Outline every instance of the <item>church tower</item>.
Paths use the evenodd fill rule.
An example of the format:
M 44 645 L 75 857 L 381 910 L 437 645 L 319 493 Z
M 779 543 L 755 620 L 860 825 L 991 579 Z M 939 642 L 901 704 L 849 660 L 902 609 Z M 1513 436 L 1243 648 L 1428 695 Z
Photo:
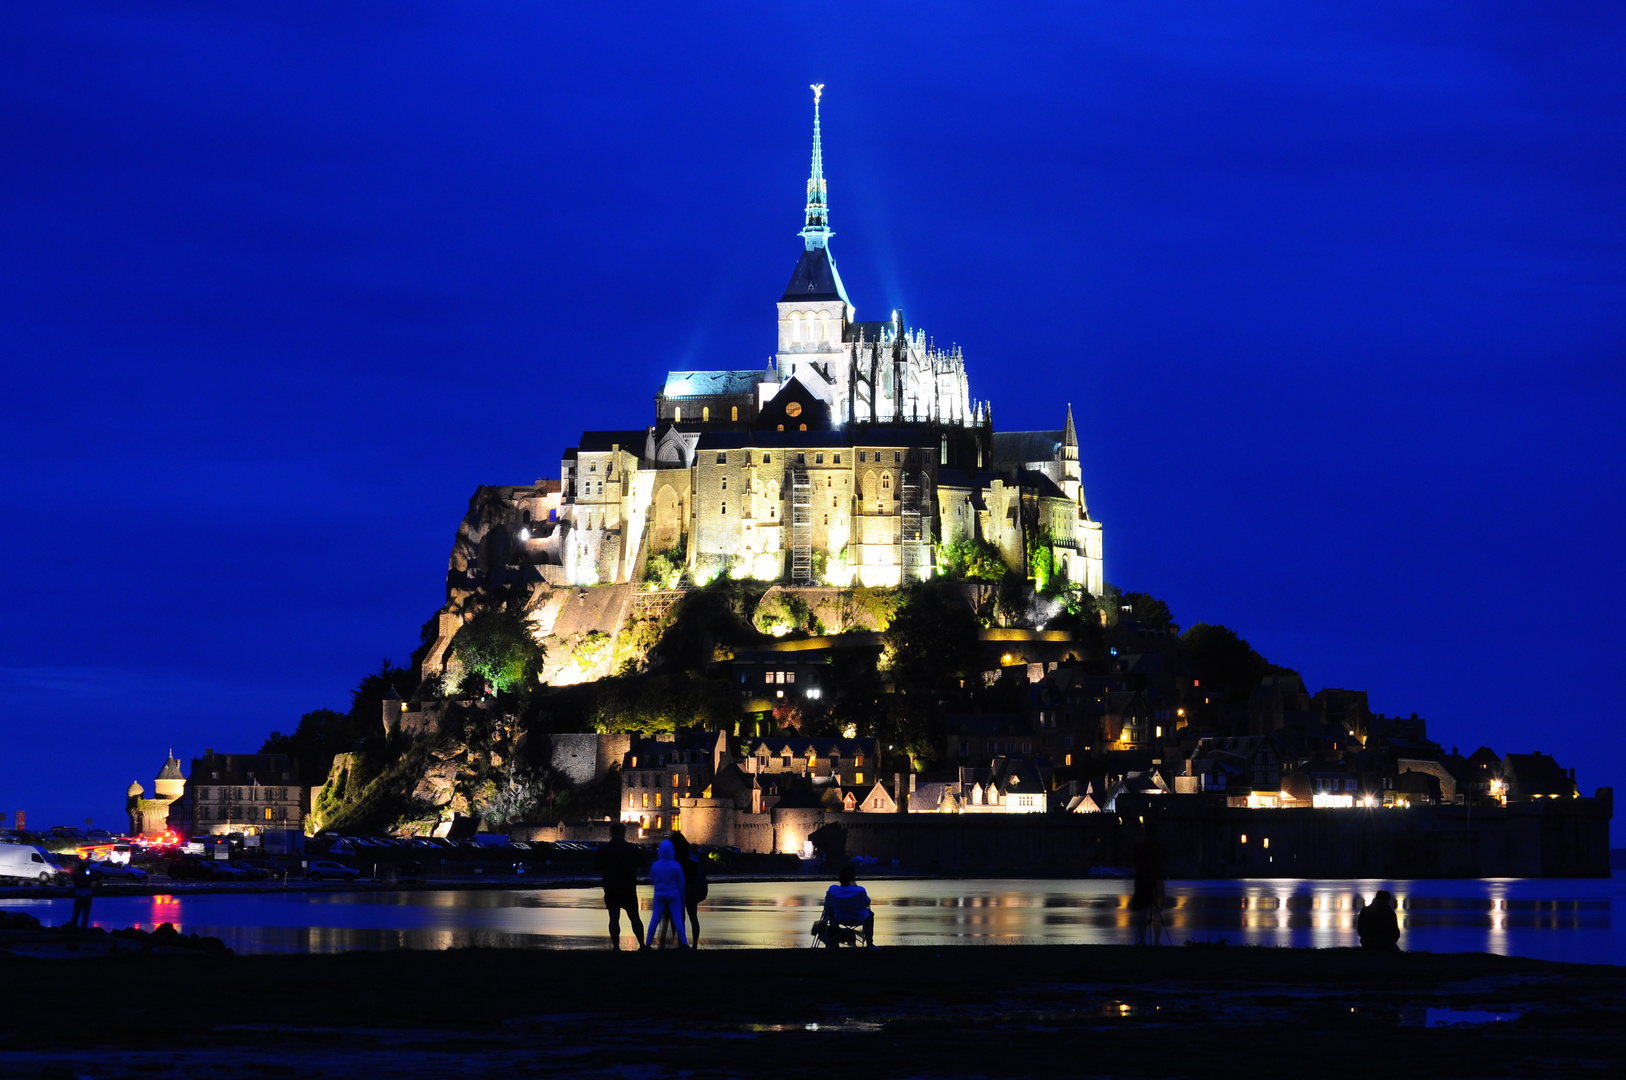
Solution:
M 1077 437 L 1071 405 L 1068 402 L 1066 421 L 1062 442 L 1061 463 L 1062 478 L 1060 486 L 1070 500 L 1083 509 L 1081 475 Z
M 826 182 L 823 169 L 820 111 L 823 84 L 813 85 L 815 104 L 811 171 L 807 184 L 804 227 L 799 231 L 805 246 L 784 294 L 778 304 L 778 341 L 776 364 L 781 381 L 796 377 L 831 407 L 832 415 L 842 416 L 841 405 L 847 382 L 844 337 L 856 313 L 848 299 L 828 244 L 830 236 Z

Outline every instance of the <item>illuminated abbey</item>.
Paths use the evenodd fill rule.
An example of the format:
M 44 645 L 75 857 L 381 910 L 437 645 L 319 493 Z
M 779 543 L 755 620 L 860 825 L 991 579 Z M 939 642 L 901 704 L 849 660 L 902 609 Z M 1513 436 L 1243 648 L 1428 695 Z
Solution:
M 1071 406 L 1059 430 L 996 433 L 989 404 L 972 397 L 965 359 L 959 350 L 942 351 L 895 313 L 882 321 L 859 321 L 833 258 L 816 85 L 812 157 L 799 256 L 776 310 L 776 352 L 764 366 L 750 369 L 670 372 L 656 395 L 653 424 L 624 431 L 587 431 L 562 459 L 559 485 L 499 489 L 514 513 L 520 558 L 555 586 L 638 581 L 656 555 L 672 573 L 700 583 L 721 574 L 805 585 L 895 586 L 933 576 L 941 546 L 969 540 L 992 544 L 1008 567 L 1032 577 L 1058 576 L 1100 594 L 1103 582 L 1101 526 L 1087 512 Z

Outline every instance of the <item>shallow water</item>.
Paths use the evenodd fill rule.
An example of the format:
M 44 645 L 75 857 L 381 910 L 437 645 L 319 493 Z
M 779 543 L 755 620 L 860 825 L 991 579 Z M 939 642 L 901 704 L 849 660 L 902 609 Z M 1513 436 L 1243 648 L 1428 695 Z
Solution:
M 1601 880 L 1497 879 L 1437 881 L 1323 881 L 1267 879 L 1169 882 L 1167 924 L 1173 941 L 1226 939 L 1234 944 L 1334 947 L 1355 945 L 1355 900 L 1388 888 L 1401 903 L 1402 948 L 1429 951 L 1480 951 L 1566 961 L 1626 964 L 1626 878 Z M 365 949 L 495 946 L 598 948 L 606 946 L 606 918 L 598 888 L 473 891 L 307 892 L 97 898 L 92 921 L 107 928 L 173 923 L 184 932 L 216 936 L 241 953 L 324 952 Z M 1125 943 L 1136 939 L 1127 880 L 898 880 L 867 883 L 876 917 L 878 944 Z M 715 883 L 700 911 L 703 944 L 709 947 L 807 947 L 826 881 Z M 31 911 L 49 924 L 67 921 L 71 900 L 0 900 L 4 909 Z M 640 890 L 647 913 L 648 887 Z

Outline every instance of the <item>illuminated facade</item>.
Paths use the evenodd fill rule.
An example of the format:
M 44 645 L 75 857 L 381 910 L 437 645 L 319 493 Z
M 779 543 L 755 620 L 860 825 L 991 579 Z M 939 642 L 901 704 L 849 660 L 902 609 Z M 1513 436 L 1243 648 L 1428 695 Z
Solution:
M 637 580 L 651 556 L 662 555 L 699 583 L 722 574 L 802 584 L 894 586 L 934 575 L 936 545 L 974 539 L 995 545 L 1006 565 L 1035 577 L 1057 576 L 1099 594 L 1103 585 L 1101 528 L 1086 509 L 1072 408 L 1057 431 L 995 433 L 990 404 L 973 398 L 960 349 L 940 350 L 923 331 L 908 327 L 898 311 L 881 321 L 859 322 L 832 254 L 818 100 L 823 87 L 816 87 L 813 150 L 798 261 L 776 308 L 775 355 L 761 368 L 669 372 L 655 399 L 655 424 L 642 429 L 588 432 L 561 460 L 561 501 L 544 519 L 526 520 L 520 544 L 526 559 L 556 586 Z

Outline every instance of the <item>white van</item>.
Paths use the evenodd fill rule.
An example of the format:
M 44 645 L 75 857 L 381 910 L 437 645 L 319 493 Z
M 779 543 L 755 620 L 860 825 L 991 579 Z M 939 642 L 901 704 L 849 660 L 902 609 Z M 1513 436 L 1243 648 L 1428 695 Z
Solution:
M 47 884 L 59 882 L 65 878 L 66 872 L 51 854 L 36 846 L 13 844 L 0 844 L 0 878 L 22 879 Z

